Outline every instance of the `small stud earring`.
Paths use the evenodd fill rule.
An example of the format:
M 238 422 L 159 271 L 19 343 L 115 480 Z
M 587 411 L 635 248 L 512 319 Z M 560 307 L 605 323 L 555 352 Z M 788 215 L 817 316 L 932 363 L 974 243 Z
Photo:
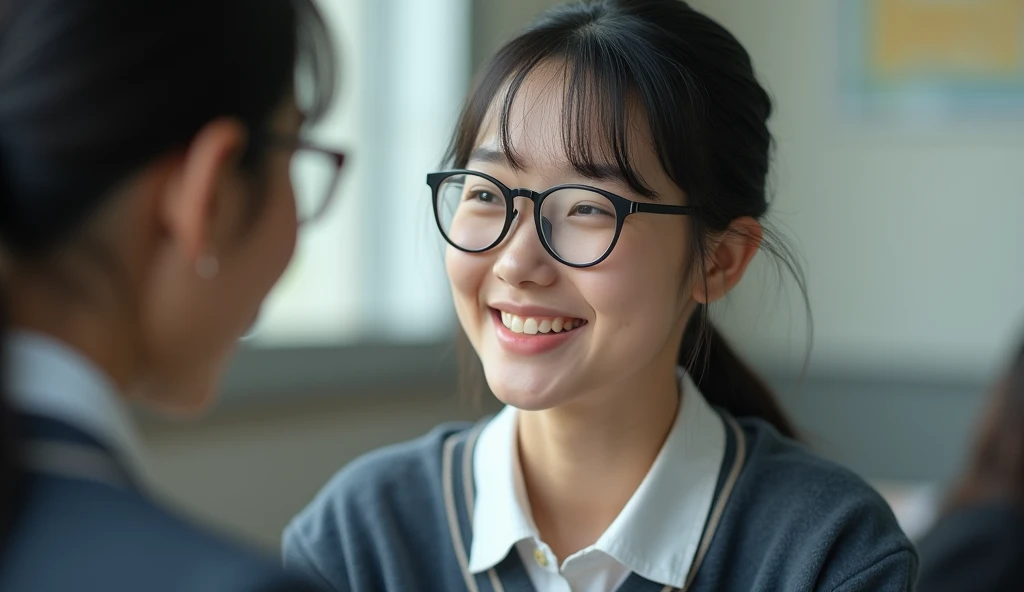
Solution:
M 212 280 L 219 274 L 219 261 L 216 256 L 210 254 L 206 254 L 199 257 L 196 262 L 196 272 L 201 279 Z

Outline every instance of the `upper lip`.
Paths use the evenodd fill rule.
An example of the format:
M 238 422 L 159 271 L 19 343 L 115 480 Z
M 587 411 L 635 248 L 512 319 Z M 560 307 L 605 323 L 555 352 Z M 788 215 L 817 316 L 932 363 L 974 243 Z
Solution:
M 524 305 L 502 302 L 488 304 L 490 307 L 500 311 L 510 313 L 522 317 L 547 318 L 555 318 L 559 317 L 568 318 L 580 318 L 554 309 L 532 305 Z

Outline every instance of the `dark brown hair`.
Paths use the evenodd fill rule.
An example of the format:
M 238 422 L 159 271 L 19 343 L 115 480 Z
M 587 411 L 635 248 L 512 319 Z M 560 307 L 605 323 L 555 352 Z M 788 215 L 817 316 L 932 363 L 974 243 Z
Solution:
M 662 167 L 700 213 L 691 217 L 693 263 L 704 270 L 710 236 L 728 231 L 732 220 L 748 216 L 762 221 L 768 210 L 767 183 L 773 142 L 767 123 L 772 111 L 772 100 L 756 78 L 749 55 L 737 39 L 720 25 L 679 0 L 593 0 L 557 6 L 507 44 L 485 65 L 466 103 L 447 155 L 450 163 L 464 168 L 492 103 L 499 101 L 499 144 L 513 166 L 520 166 L 509 135 L 509 112 L 524 81 L 539 65 L 552 63 L 564 66 L 567 92 L 563 102 L 563 149 L 570 163 L 583 175 L 590 175 L 606 151 L 636 194 L 647 196 L 653 194 L 632 164 L 628 144 L 630 108 L 641 106 Z M 796 431 L 765 383 L 741 361 L 709 321 L 706 307 L 701 306 L 689 323 L 679 350 L 679 364 L 687 367 L 710 402 L 738 416 L 757 416 L 769 422 L 783 434 L 795 438 Z M 766 227 L 761 247 L 778 265 L 792 273 L 807 304 L 806 284 L 795 254 L 783 238 Z M 606 150 L 592 148 L 595 129 Z

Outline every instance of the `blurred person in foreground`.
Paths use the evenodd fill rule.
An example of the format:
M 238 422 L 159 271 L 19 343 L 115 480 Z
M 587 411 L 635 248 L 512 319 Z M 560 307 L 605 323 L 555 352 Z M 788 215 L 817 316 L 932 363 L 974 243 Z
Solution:
M 175 515 L 155 501 L 127 407 L 130 402 L 173 415 L 197 412 L 210 404 L 227 360 L 292 257 L 299 226 L 323 212 L 330 195 L 302 195 L 292 189 L 291 172 L 296 160 L 314 153 L 331 161 L 335 178 L 343 155 L 304 143 L 298 134 L 304 122 L 319 117 L 334 91 L 334 57 L 324 23 L 309 0 L 11 0 L 0 5 L 0 259 L 2 430 L 0 477 L 0 591 L 88 591 L 267 591 L 312 589 L 271 562 Z
M 998 384 L 981 425 L 968 466 L 952 490 L 944 512 L 935 526 L 920 542 L 921 569 L 918 588 L 926 592 L 958 591 L 989 592 L 1024 590 L 1024 341 L 1009 369 Z

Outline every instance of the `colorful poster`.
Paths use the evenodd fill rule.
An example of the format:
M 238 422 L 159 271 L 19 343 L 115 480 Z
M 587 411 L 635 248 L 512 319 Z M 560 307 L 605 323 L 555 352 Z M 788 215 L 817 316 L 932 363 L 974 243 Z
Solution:
M 1024 114 L 1024 0 L 840 0 L 840 81 L 845 102 L 854 110 L 869 113 L 897 110 L 902 116 L 929 115 L 938 112 L 950 114 Z

